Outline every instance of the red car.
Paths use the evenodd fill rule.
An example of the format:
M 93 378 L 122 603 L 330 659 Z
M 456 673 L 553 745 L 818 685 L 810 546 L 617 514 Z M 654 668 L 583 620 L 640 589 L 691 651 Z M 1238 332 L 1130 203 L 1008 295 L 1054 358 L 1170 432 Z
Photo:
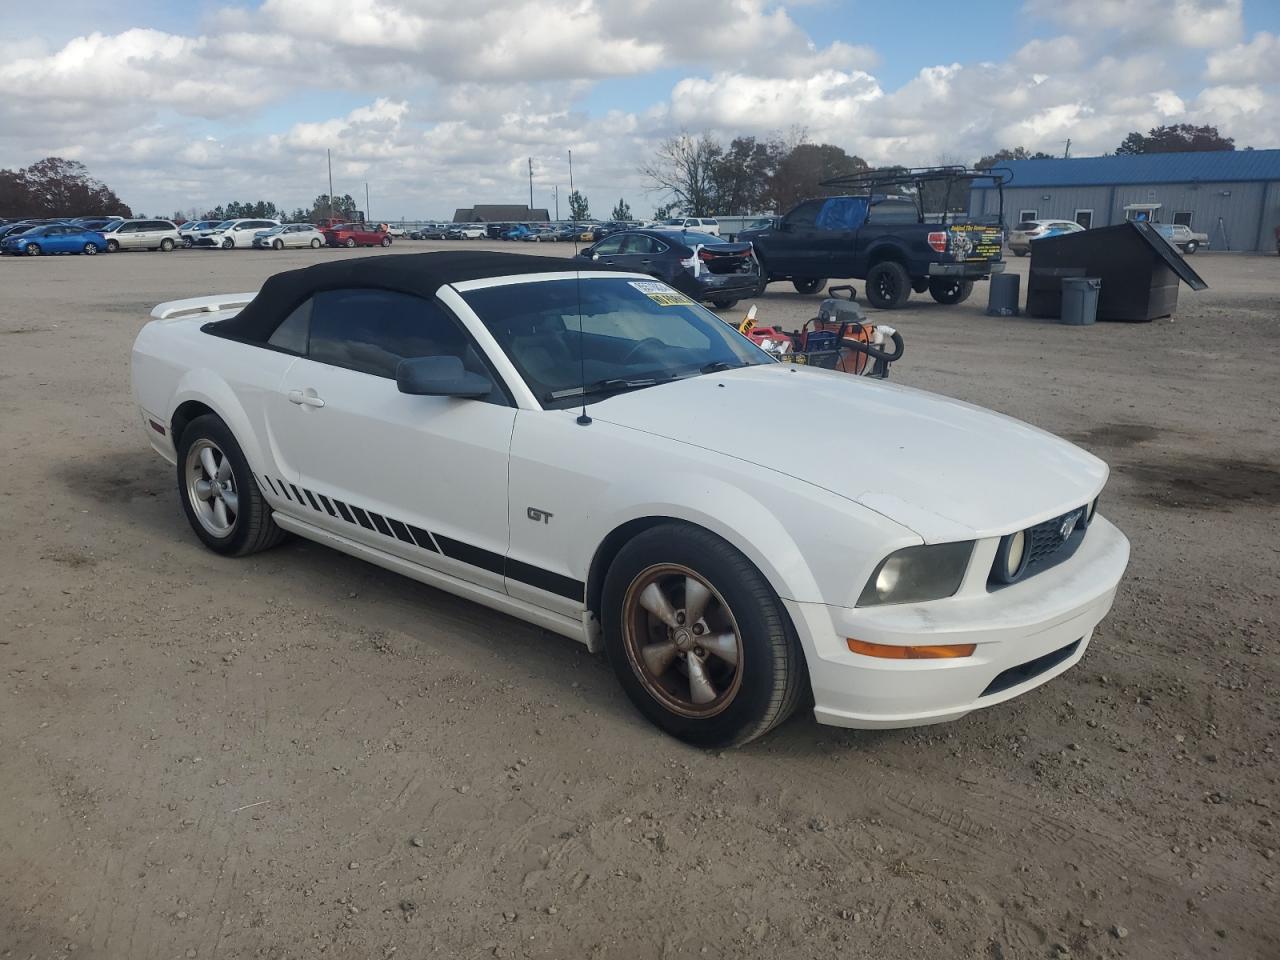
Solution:
M 378 246 L 387 247 L 391 245 L 392 238 L 387 231 L 386 226 L 381 224 L 374 226 L 363 223 L 346 223 L 325 228 L 323 232 L 328 245 L 352 248 L 359 246 Z

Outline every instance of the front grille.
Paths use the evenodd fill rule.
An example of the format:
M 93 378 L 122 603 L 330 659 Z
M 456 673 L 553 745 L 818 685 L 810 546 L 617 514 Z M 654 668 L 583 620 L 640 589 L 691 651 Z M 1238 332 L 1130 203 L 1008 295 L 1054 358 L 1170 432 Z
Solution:
M 1072 656 L 1078 648 L 1083 638 L 1068 645 L 1027 662 L 1004 670 L 993 679 L 980 695 L 982 697 L 992 695 L 1022 684 L 1054 668 Z
M 1075 552 L 1084 536 L 1088 504 L 1026 529 L 1027 547 L 1027 560 L 1023 573 L 1013 582 L 1020 582 L 1028 577 L 1052 567 L 1066 560 Z M 1009 585 L 996 571 L 1001 561 L 1001 552 L 998 552 L 988 582 L 989 589 L 996 589 Z M 1062 536 L 1063 524 L 1074 514 L 1076 518 L 1070 533 L 1066 537 Z

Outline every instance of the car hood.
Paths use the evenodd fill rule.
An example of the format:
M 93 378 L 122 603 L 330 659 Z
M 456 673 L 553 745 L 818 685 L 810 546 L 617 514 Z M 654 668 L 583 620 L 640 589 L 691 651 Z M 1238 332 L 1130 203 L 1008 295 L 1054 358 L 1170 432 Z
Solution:
M 1082 449 L 1026 423 L 957 400 L 869 378 L 774 363 L 706 375 L 615 396 L 592 406 L 591 415 L 597 419 L 710 450 L 810 483 L 887 516 L 931 542 L 1001 535 L 1049 519 L 1090 501 L 1101 489 L 1109 472 L 1105 463 Z

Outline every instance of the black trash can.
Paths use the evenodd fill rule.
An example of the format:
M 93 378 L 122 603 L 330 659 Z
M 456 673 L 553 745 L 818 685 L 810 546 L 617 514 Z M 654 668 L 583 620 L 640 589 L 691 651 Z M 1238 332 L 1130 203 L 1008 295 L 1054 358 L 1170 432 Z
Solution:
M 986 314 L 994 316 L 1015 316 L 1019 315 L 1020 285 L 1020 275 L 1013 273 L 998 273 L 992 275 L 989 284 L 989 298 Z
M 1208 286 L 1186 262 L 1182 255 L 1147 222 L 1127 222 L 1113 226 L 1097 228 L 1031 242 L 1031 278 L 1028 288 L 1027 312 L 1033 316 L 1052 317 L 1060 316 L 1062 280 L 1070 276 L 1098 278 L 1101 282 L 1096 319 L 1139 322 L 1172 315 L 1176 311 L 1179 283 L 1185 283 L 1194 290 L 1203 290 Z
M 1069 325 L 1089 325 L 1095 322 L 1101 284 L 1101 280 L 1093 277 L 1068 277 L 1061 280 L 1061 305 L 1060 322 Z

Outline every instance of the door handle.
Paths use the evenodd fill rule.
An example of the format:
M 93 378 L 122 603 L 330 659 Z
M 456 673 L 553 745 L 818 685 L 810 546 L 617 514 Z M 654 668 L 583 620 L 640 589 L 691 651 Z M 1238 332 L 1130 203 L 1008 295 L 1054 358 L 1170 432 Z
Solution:
M 319 408 L 325 406 L 325 401 L 314 394 L 307 394 L 300 390 L 291 390 L 288 394 L 289 401 L 295 404 Z
M 644 259 L 640 261 L 641 264 L 646 265 L 651 263 L 651 259 Z

